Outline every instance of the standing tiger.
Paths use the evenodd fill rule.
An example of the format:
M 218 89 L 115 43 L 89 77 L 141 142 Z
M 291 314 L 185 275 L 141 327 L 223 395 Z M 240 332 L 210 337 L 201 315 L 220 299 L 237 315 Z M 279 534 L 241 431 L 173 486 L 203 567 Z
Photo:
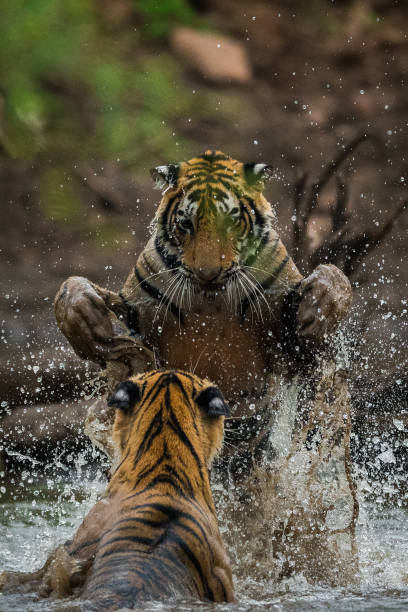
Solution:
M 354 550 L 354 527 L 357 505 L 354 486 L 351 480 L 349 453 L 350 415 L 344 377 L 332 360 L 328 370 L 326 362 L 316 355 L 347 313 L 351 304 L 351 286 L 343 273 L 333 265 L 319 265 L 309 277 L 303 278 L 275 230 L 273 208 L 263 195 L 264 181 L 270 170 L 262 163 L 244 164 L 219 152 L 207 152 L 186 162 L 156 167 L 151 174 L 164 193 L 152 223 L 152 235 L 119 293 L 108 291 L 81 277 L 70 277 L 61 287 L 55 299 L 57 323 L 79 356 L 107 365 L 113 377 L 152 367 L 152 361 L 161 366 L 189 370 L 216 381 L 231 406 L 234 418 L 229 429 L 233 446 L 225 446 L 217 469 L 227 489 L 234 482 L 234 497 L 227 493 L 226 505 L 235 509 L 244 507 L 242 521 L 247 516 L 246 493 L 260 468 L 270 474 L 288 474 L 284 463 L 293 459 L 300 448 L 305 450 L 298 460 L 310 464 L 312 453 L 318 453 L 318 466 L 333 460 L 331 493 L 323 492 L 308 504 L 308 516 L 317 503 L 323 504 L 316 517 L 307 521 L 319 535 L 315 556 L 326 559 L 319 551 L 327 548 L 320 534 L 334 531 L 337 538 L 329 553 L 335 558 L 339 548 Z M 97 404 L 88 421 L 94 439 L 112 456 L 111 435 L 112 414 L 101 414 Z M 301 502 L 288 498 L 280 516 L 273 519 L 269 539 L 273 544 L 273 557 L 287 540 L 286 550 L 291 549 L 285 526 L 292 511 L 291 504 Z M 281 571 L 289 573 L 294 566 L 306 572 L 310 564 L 310 555 L 301 562 L 296 554 Z M 326 516 L 334 509 L 342 514 L 341 526 L 325 529 Z M 284 496 L 285 485 L 274 477 L 273 484 L 266 485 L 269 498 L 272 492 Z M 245 534 L 246 530 L 237 517 L 237 534 Z M 255 484 L 255 494 L 266 500 L 265 492 Z M 302 540 L 305 529 L 299 528 L 296 541 Z M 321 474 L 314 460 L 313 475 Z M 254 539 L 243 535 L 244 543 Z M 340 542 L 343 533 L 348 543 Z M 308 539 L 306 549 L 312 548 Z
M 91 510 L 79 528 L 73 540 L 59 547 L 50 557 L 42 570 L 33 574 L 3 573 L 0 583 L 14 585 L 31 580 L 42 581 L 43 594 L 60 596 L 76 595 L 87 602 L 87 609 L 112 610 L 131 608 L 145 600 L 190 599 L 229 603 L 234 600 L 231 570 L 219 530 L 209 482 L 208 469 L 222 444 L 224 418 L 229 412 L 223 396 L 214 385 L 191 374 L 179 371 L 154 371 L 136 376 L 118 385 L 108 402 L 116 411 L 112 437 L 121 459 L 103 497 Z

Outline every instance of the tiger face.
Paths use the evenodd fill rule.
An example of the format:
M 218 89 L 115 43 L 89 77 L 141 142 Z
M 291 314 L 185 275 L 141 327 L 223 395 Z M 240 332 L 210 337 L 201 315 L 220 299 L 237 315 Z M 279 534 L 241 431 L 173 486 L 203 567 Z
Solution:
M 271 206 L 262 194 L 263 180 L 271 169 L 265 164 L 244 164 L 218 152 L 208 151 L 202 155 L 180 164 L 156 167 L 151 171 L 158 187 L 166 188 L 155 218 L 156 246 L 167 268 L 177 268 L 200 291 L 210 292 L 225 289 L 230 279 L 239 273 L 240 269 L 251 266 L 269 239 L 274 216 Z
M 166 453 L 170 456 L 179 456 L 185 444 L 194 450 L 193 454 L 209 467 L 222 445 L 224 430 L 224 417 L 229 414 L 229 409 L 219 389 L 211 383 L 192 374 L 178 370 L 160 371 L 157 370 L 135 376 L 119 384 L 107 404 L 117 408 L 113 431 L 113 441 L 121 457 L 130 452 L 138 456 L 149 451 L 152 457 Z M 162 449 L 164 443 L 167 450 Z

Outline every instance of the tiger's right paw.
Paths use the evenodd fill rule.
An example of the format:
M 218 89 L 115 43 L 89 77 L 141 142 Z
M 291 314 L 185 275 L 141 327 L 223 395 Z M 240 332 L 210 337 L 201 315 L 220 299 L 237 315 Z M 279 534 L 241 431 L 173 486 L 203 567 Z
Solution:
M 113 330 L 110 311 L 106 305 L 104 299 L 99 295 L 90 281 L 82 277 L 69 277 L 61 286 L 54 300 L 54 306 L 57 322 L 60 329 L 72 346 L 74 350 L 80 357 L 103 364 L 108 358 L 113 339 Z

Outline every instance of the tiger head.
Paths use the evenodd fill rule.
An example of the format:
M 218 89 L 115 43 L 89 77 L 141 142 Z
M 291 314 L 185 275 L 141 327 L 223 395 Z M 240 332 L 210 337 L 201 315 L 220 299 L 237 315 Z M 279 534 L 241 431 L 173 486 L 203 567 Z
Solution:
M 207 380 L 202 379 L 193 374 L 177 370 L 160 371 L 156 370 L 134 376 L 118 385 L 108 401 L 108 405 L 117 408 L 112 437 L 120 459 L 128 452 L 139 457 L 150 449 L 152 462 L 155 454 L 177 457 L 184 452 L 193 456 L 209 467 L 221 448 L 224 432 L 224 417 L 229 415 L 229 409 L 219 389 Z
M 270 167 L 263 163 L 245 164 L 235 160 L 218 151 L 207 151 L 202 155 L 185 162 L 156 167 L 151 172 L 157 186 L 165 190 L 155 217 L 156 246 L 167 268 L 179 268 L 200 290 L 211 291 L 224 288 L 229 278 L 243 266 L 250 266 L 269 239 L 274 217 L 272 207 L 262 194 L 264 180 L 270 172 Z

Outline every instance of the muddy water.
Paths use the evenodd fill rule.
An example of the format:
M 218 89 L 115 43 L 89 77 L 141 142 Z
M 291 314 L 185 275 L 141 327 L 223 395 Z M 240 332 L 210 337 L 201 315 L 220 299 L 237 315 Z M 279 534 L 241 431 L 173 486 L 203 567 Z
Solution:
M 236 581 L 237 603 L 229 605 L 193 604 L 149 604 L 137 609 L 168 612 L 184 611 L 188 612 L 236 610 L 241 612 L 331 610 L 339 611 L 376 610 L 408 610 L 408 509 L 388 507 L 363 502 L 358 534 L 360 573 L 357 583 L 350 588 L 334 589 L 324 589 L 310 586 L 300 575 L 277 585 L 271 584 L 258 584 L 250 579 Z M 0 569 L 31 571 L 41 566 L 52 548 L 70 537 L 104 488 L 104 484 L 98 477 L 85 483 L 82 477 L 76 482 L 63 482 L 47 481 L 40 485 L 33 483 L 27 475 L 23 480 L 1 488 L 0 507 Z M 0 612 L 57 610 L 72 611 L 82 609 L 73 601 L 64 603 L 46 600 L 37 600 L 32 594 L 0 595 Z

